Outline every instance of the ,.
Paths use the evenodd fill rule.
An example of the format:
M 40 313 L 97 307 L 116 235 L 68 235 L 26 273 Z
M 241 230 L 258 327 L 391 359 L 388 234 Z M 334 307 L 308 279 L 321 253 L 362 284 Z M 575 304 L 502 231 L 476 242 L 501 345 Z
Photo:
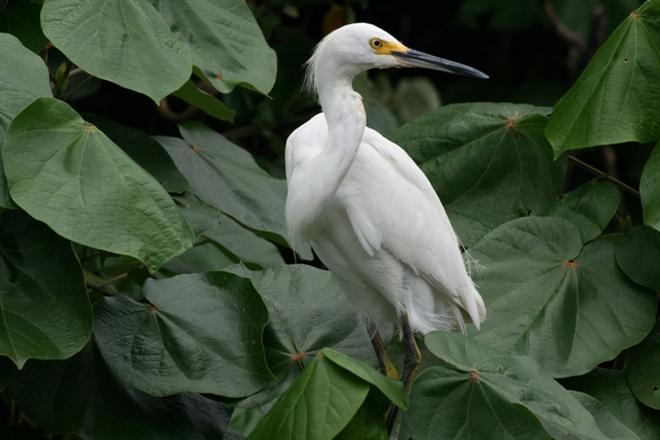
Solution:
M 288 192 L 286 207 L 287 223 L 294 248 L 302 249 L 310 245 L 339 281 L 345 292 L 359 307 L 374 330 L 376 322 L 398 319 L 406 346 L 406 356 L 402 379 L 407 389 L 421 358 L 412 332 L 427 333 L 434 330 L 465 330 L 466 320 L 478 326 L 487 316 L 484 303 L 468 273 L 457 237 L 439 199 L 425 175 L 402 149 L 368 127 L 360 95 L 352 89 L 352 80 L 359 73 L 371 68 L 420 67 L 485 79 L 486 75 L 473 68 L 408 48 L 388 33 L 371 24 L 357 23 L 344 26 L 328 35 L 317 47 L 308 63 L 307 85 L 317 93 L 323 111 L 295 130 L 287 140 L 286 165 Z M 391 368 L 382 349 L 377 349 L 382 366 Z M 374 347 L 382 346 L 376 339 Z

